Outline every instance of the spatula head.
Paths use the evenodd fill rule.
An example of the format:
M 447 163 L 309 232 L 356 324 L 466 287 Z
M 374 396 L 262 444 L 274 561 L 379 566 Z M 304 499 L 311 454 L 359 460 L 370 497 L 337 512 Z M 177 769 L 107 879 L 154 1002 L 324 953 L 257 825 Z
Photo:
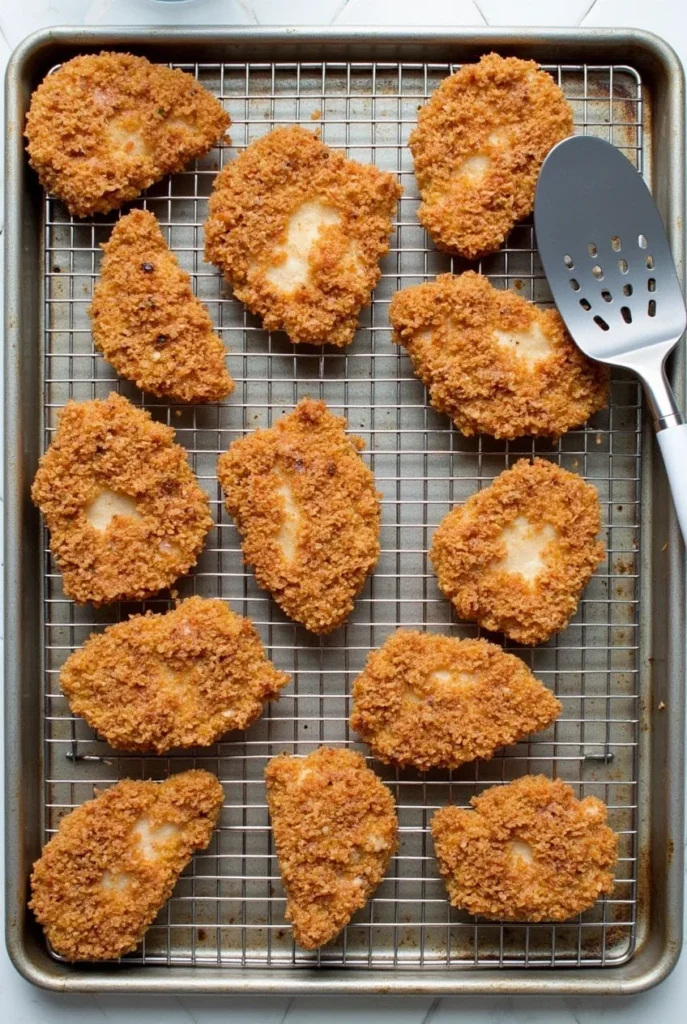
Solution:
M 668 351 L 684 331 L 687 320 L 685 305 L 662 220 L 650 193 L 640 174 L 616 147 L 590 135 L 567 138 L 552 149 L 543 164 L 536 191 L 534 215 L 537 243 L 541 259 L 556 305 L 577 345 L 590 357 L 611 363 L 633 365 L 632 353 L 657 345 Z

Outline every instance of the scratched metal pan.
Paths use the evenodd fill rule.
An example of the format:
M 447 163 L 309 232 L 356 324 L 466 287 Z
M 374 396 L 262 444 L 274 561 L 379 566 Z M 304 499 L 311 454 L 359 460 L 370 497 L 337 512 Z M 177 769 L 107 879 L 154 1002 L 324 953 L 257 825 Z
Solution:
M 644 172 L 658 199 L 681 274 L 683 270 L 683 79 L 678 59 L 666 44 L 645 33 L 607 30 L 497 31 L 108 30 L 64 29 L 33 35 L 13 56 L 7 79 L 6 352 L 6 648 L 8 945 L 13 962 L 28 979 L 48 989 L 316 993 L 628 993 L 660 981 L 674 965 L 681 944 L 684 649 L 683 554 L 637 382 L 624 375 L 613 380 L 611 407 L 555 443 L 464 438 L 431 409 L 404 353 L 389 343 L 388 301 L 396 289 L 466 265 L 434 250 L 416 220 L 417 191 L 406 141 L 420 105 L 448 72 L 492 49 L 542 62 L 574 106 L 575 130 L 609 138 Z M 274 660 L 295 678 L 279 702 L 245 734 L 231 733 L 217 746 L 164 758 L 117 755 L 71 714 L 58 689 L 63 660 L 92 632 L 141 607 L 134 604 L 95 612 L 66 600 L 29 489 L 38 458 L 53 434 L 57 412 L 69 398 L 90 399 L 117 388 L 138 403 L 145 399 L 94 354 L 86 310 L 99 269 L 100 249 L 117 215 L 76 222 L 40 188 L 23 152 L 22 128 L 31 92 L 47 72 L 71 56 L 107 47 L 126 49 L 186 69 L 221 98 L 233 118 L 232 143 L 151 189 L 138 203 L 154 211 L 225 341 L 237 390 L 224 405 L 190 409 L 144 400 L 155 417 L 173 424 L 211 501 L 216 522 L 196 571 L 178 585 L 182 594 L 220 595 L 255 622 Z M 445 513 L 522 455 L 542 454 L 590 479 L 600 491 L 608 553 L 569 628 L 546 646 L 518 651 L 564 703 L 563 717 L 552 730 L 452 774 L 399 772 L 374 764 L 398 802 L 402 844 L 383 884 L 338 940 L 316 954 L 296 948 L 284 919 L 284 900 L 266 812 L 262 776 L 267 757 L 284 749 L 304 754 L 321 743 L 357 745 L 347 726 L 351 685 L 367 654 L 401 624 L 462 636 L 476 635 L 475 627 L 454 619 L 425 558 L 433 529 Z M 279 122 L 319 126 L 325 141 L 399 175 L 405 191 L 382 279 L 348 351 L 294 349 L 282 335 L 265 333 L 202 260 L 202 224 L 213 176 L 226 159 Z M 222 508 L 215 472 L 216 455 L 246 431 L 271 422 L 306 394 L 322 396 L 366 442 L 366 455 L 383 495 L 382 557 L 347 626 L 325 638 L 313 637 L 283 617 L 242 566 L 236 531 Z M 159 778 L 192 765 L 210 767 L 224 782 L 227 804 L 209 850 L 196 857 L 137 952 L 114 966 L 69 966 L 50 950 L 26 907 L 30 866 L 67 811 L 123 776 Z M 427 823 L 434 809 L 450 801 L 464 805 L 485 786 L 537 771 L 569 780 L 577 794 L 603 797 L 622 840 L 614 894 L 568 924 L 507 925 L 475 919 L 449 908 L 433 856 Z M 550 301 L 529 224 L 517 226 L 504 249 L 479 265 L 492 281 L 543 303 Z M 671 369 L 675 391 L 684 400 L 684 353 L 681 347 Z M 145 605 L 164 610 L 167 594 Z

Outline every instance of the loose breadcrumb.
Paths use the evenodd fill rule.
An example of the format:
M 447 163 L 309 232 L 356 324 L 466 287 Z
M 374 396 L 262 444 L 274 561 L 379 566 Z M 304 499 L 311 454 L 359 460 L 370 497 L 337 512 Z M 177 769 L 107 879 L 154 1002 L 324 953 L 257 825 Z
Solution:
M 366 764 L 363 756 L 350 750 L 321 747 L 303 759 L 285 753 L 272 759 L 265 770 L 268 804 L 277 854 L 286 897 L 286 919 L 291 922 L 296 942 L 305 949 L 314 949 L 332 940 L 349 921 L 354 912 L 363 907 L 381 881 L 396 849 L 398 825 L 393 796 Z
M 268 430 L 259 430 L 235 442 L 218 461 L 218 478 L 225 495 L 227 511 L 234 517 L 241 535 L 245 562 L 253 567 L 259 585 L 269 591 L 286 614 L 316 633 L 328 633 L 340 626 L 352 611 L 355 597 L 379 558 L 380 506 L 371 471 L 365 466 L 358 452 L 365 446 L 359 437 L 345 434 L 346 419 L 334 417 L 323 402 L 307 398 Z M 284 529 L 291 529 L 293 550 L 288 558 L 283 539 Z
M 387 639 L 383 646 L 370 654 L 365 668 L 354 684 L 354 703 L 350 724 L 369 746 L 373 755 L 385 762 L 427 770 L 434 767 L 453 768 L 477 758 L 490 759 L 498 748 L 518 741 L 528 734 L 545 728 L 557 719 L 562 709 L 560 702 L 539 682 L 521 660 L 485 640 L 459 639 L 441 635 L 400 630 Z
M 112 392 L 106 400 L 68 403 L 59 415 L 57 431 L 39 466 L 32 489 L 32 498 L 43 514 L 50 533 L 50 548 L 63 575 L 64 594 L 80 603 L 91 601 L 95 606 L 120 600 L 138 600 L 165 588 L 194 565 L 212 523 L 208 500 L 189 466 L 185 450 L 173 442 L 174 429 L 153 421 L 149 413 L 130 404 L 125 398 Z M 104 531 L 95 528 L 87 517 L 91 502 L 107 491 L 135 500 L 136 515 L 114 515 Z
M 485 277 L 470 271 L 459 276 L 441 275 L 434 281 L 397 292 L 392 298 L 389 315 L 395 333 L 393 340 L 407 349 L 417 374 L 428 389 L 430 402 L 435 409 L 450 416 L 463 434 L 485 433 L 504 440 L 526 435 L 557 437 L 608 404 L 608 369 L 587 359 L 569 336 L 557 311 L 540 309 L 512 291 L 494 289 Z M 533 359 L 526 348 L 531 337 L 539 350 Z
M 277 129 L 251 144 L 239 157 L 226 165 L 216 180 L 209 203 L 209 217 L 205 225 L 206 258 L 218 267 L 233 287 L 235 295 L 260 317 L 268 330 L 285 330 L 293 342 L 344 346 L 352 342 L 361 308 L 369 303 L 370 293 L 380 277 L 379 260 L 388 251 L 393 217 L 402 190 L 392 174 L 349 160 L 323 143 L 312 133 L 298 126 Z M 314 217 L 313 203 L 325 218 L 306 255 L 307 277 L 294 291 L 273 282 L 268 274 L 269 269 L 287 264 L 290 220 L 304 208 Z
M 225 348 L 213 330 L 208 310 L 193 294 L 189 275 L 179 267 L 176 257 L 168 248 L 155 216 L 147 211 L 133 210 L 117 222 L 107 243 L 102 246 L 105 254 L 90 310 L 94 343 L 119 374 L 135 382 L 139 388 L 161 397 L 181 402 L 214 402 L 226 397 L 235 386 L 225 366 Z
M 429 556 L 442 589 L 461 617 L 479 622 L 484 628 L 505 633 L 510 638 L 524 644 L 540 643 L 565 627 L 577 606 L 581 593 L 605 555 L 604 545 L 597 538 L 602 524 L 597 490 L 578 476 L 540 458 L 532 462 L 522 459 L 495 479 L 491 485 L 471 496 L 463 506 L 454 508 L 442 521 L 435 532 Z M 499 564 L 507 554 L 502 534 L 505 527 L 523 519 L 534 529 L 555 531 L 542 553 L 544 567 L 534 580 L 526 580 L 519 572 L 508 571 Z
M 225 134 L 231 120 L 218 101 L 189 74 L 149 62 L 145 58 L 115 51 L 73 58 L 43 80 L 31 97 L 25 132 L 30 162 L 45 189 L 63 201 L 72 215 L 82 217 L 116 209 L 167 174 L 180 171 L 193 159 L 206 154 Z
M 490 918 L 521 921 L 566 920 L 592 906 L 600 895 L 611 893 L 614 883 L 612 869 L 617 862 L 618 837 L 606 823 L 607 806 L 594 797 L 577 800 L 568 784 L 541 776 L 526 776 L 504 786 L 496 786 L 471 799 L 474 811 L 445 806 L 433 816 L 431 827 L 437 859 L 453 906 Z
M 195 851 L 207 848 L 223 804 L 223 789 L 217 778 L 207 771 L 191 770 L 172 777 L 162 782 L 123 780 L 66 816 L 34 865 L 31 880 L 32 899 L 29 904 L 55 952 L 70 961 L 115 959 L 135 949 L 162 907 Z
M 573 133 L 573 112 L 553 79 L 534 62 L 488 54 L 477 63 L 464 65 L 457 73 L 445 79 L 418 114 L 418 123 L 408 139 L 422 200 L 418 216 L 438 246 L 472 259 L 498 249 L 515 223 L 532 212 L 536 182 L 542 163 L 552 146 Z
M 231 729 L 246 729 L 261 715 L 265 701 L 273 700 L 291 679 L 268 660 L 258 634 L 250 620 L 233 613 L 225 602 L 194 597 L 180 603 L 176 609 L 166 614 L 146 613 L 109 627 L 101 634 L 93 634 L 83 647 L 70 656 L 60 672 L 60 684 L 74 713 L 80 715 L 115 749 L 150 751 L 160 754 L 174 748 L 211 745 Z

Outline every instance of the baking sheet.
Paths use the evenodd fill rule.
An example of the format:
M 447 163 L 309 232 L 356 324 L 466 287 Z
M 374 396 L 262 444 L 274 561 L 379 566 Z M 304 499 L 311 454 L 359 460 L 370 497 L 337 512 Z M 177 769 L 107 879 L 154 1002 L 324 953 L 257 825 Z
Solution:
M 74 222 L 55 199 L 44 200 L 44 364 L 43 449 L 50 442 L 58 411 L 68 399 L 87 400 L 117 390 L 173 426 L 211 500 L 215 524 L 195 572 L 177 584 L 179 595 L 220 596 L 254 621 L 273 660 L 295 680 L 246 734 L 230 734 L 216 746 L 165 758 L 115 754 L 78 719 L 72 717 L 58 686 L 59 668 L 92 631 L 140 610 L 169 608 L 166 597 L 94 611 L 66 600 L 43 533 L 43 842 L 54 833 L 61 817 L 100 787 L 125 776 L 159 778 L 189 767 L 208 767 L 225 783 L 226 803 L 209 851 L 196 856 L 138 951 L 124 962 L 149 972 L 156 966 L 233 967 L 260 971 L 323 965 L 344 971 L 392 968 L 398 977 L 417 968 L 607 968 L 631 961 L 641 929 L 642 850 L 647 848 L 638 755 L 646 652 L 640 648 L 642 521 L 650 511 L 642 485 L 643 436 L 640 388 L 630 376 L 614 375 L 610 408 L 558 441 L 466 439 L 428 405 L 406 355 L 389 341 L 388 304 L 394 291 L 469 265 L 434 250 L 416 220 L 417 192 L 407 140 L 420 105 L 457 65 L 433 61 L 303 60 L 233 63 L 173 61 L 221 98 L 232 117 L 231 147 L 220 147 L 185 172 L 153 186 L 137 204 L 154 212 L 229 350 L 228 365 L 238 387 L 222 406 L 174 406 L 143 396 L 94 353 L 86 310 L 98 275 L 100 250 L 117 216 Z M 445 513 L 522 456 L 543 455 L 584 476 L 599 489 L 608 556 L 595 575 L 569 628 L 536 650 L 509 645 L 560 698 L 565 710 L 556 725 L 486 762 L 477 762 L 450 773 L 401 771 L 370 761 L 398 800 L 401 846 L 381 886 L 336 942 L 312 954 L 295 946 L 283 917 L 284 899 L 267 817 L 262 778 L 266 761 L 283 749 L 303 755 L 323 743 L 366 749 L 348 729 L 349 693 L 367 655 L 401 625 L 464 637 L 480 635 L 476 625 L 459 622 L 440 593 L 426 556 L 433 530 Z M 295 123 L 321 131 L 324 142 L 397 174 L 405 190 L 383 275 L 352 346 L 343 352 L 292 346 L 283 335 L 265 333 L 203 258 L 202 227 L 213 177 L 226 160 L 276 125 Z M 215 471 L 216 456 L 247 431 L 274 421 L 306 395 L 323 398 L 366 441 L 365 457 L 383 494 L 382 555 L 347 625 L 327 638 L 316 637 L 288 621 L 243 567 L 236 530 L 223 508 Z M 432 852 L 428 824 L 434 810 L 450 801 L 465 806 L 475 792 L 530 772 L 564 778 L 580 797 L 593 794 L 609 803 L 611 825 L 622 835 L 616 889 L 589 911 L 566 924 L 498 924 L 450 909 Z M 650 120 L 641 72 L 630 63 L 544 63 L 573 105 L 576 130 L 609 139 L 650 177 Z M 551 300 L 536 253 L 531 223 L 516 226 L 505 248 L 478 266 L 494 284 L 546 304 Z

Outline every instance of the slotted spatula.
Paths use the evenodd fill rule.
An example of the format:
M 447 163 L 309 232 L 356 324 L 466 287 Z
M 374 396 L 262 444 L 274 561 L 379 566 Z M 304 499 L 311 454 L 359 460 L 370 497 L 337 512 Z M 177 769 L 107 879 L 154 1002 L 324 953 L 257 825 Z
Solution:
M 687 312 L 662 220 L 652 197 L 640 174 L 616 147 L 596 137 L 578 136 L 566 139 L 553 148 L 543 163 L 536 191 L 534 213 L 536 237 L 543 267 L 558 309 L 574 341 L 586 355 L 596 360 L 633 370 L 644 383 L 683 536 L 687 541 L 687 429 L 663 370 L 665 360 L 686 329 Z

